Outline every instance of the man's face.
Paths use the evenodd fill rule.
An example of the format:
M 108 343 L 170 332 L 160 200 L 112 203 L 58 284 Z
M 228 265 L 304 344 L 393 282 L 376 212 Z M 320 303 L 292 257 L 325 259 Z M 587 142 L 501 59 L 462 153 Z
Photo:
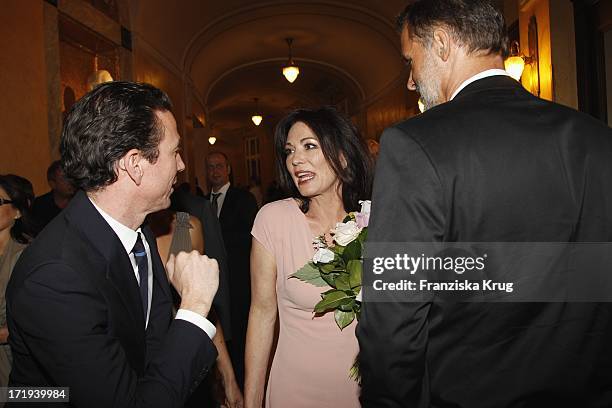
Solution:
M 55 173 L 52 179 L 49 180 L 49 184 L 54 193 L 61 197 L 66 198 L 71 198 L 75 193 L 75 187 L 66 179 L 62 170 L 58 169 Z
M 170 204 L 170 196 L 173 190 L 172 186 L 176 181 L 176 173 L 184 170 L 185 166 L 180 154 L 180 137 L 177 130 L 176 122 L 172 113 L 165 111 L 157 111 L 156 115 L 162 126 L 163 134 L 158 147 L 159 153 L 157 160 L 153 163 L 148 162 L 146 159 L 142 158 L 142 168 L 143 174 L 141 186 L 142 200 L 147 203 L 147 207 L 146 212 L 149 213 L 168 208 Z
M 214 189 L 218 189 L 224 185 L 229 181 L 229 172 L 228 164 L 224 156 L 220 154 L 211 154 L 207 159 L 207 175 L 210 186 Z
M 441 89 L 442 67 L 439 60 L 434 54 L 431 49 L 426 48 L 418 38 L 411 38 L 408 25 L 404 25 L 401 35 L 402 53 L 405 60 L 410 64 L 411 68 L 410 76 L 407 85 L 408 89 L 419 93 L 427 110 L 444 102 L 441 96 Z

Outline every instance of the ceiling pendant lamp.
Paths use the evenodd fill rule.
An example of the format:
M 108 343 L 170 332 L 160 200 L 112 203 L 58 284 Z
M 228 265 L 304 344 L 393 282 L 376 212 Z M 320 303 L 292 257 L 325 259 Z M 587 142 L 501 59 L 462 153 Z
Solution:
M 263 119 L 263 117 L 259 114 L 258 103 L 258 98 L 254 98 L 255 104 L 255 113 L 251 118 L 252 122 L 256 125 L 254 126 L 259 126 Z
M 208 141 L 209 145 L 211 145 L 211 146 L 215 144 L 217 140 L 217 138 L 215 135 L 214 126 L 211 122 L 210 124 L 210 127 Z
M 292 47 L 293 38 L 285 38 L 288 45 L 289 51 L 289 58 L 286 66 L 282 68 L 282 73 L 288 82 L 293 83 L 297 78 L 300 72 L 299 68 L 293 60 L 292 55 L 292 50 L 291 45 Z

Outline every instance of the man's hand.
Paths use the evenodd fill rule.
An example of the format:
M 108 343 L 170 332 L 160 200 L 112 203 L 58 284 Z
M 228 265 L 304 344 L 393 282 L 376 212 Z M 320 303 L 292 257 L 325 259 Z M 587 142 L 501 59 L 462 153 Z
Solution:
M 200 254 L 196 250 L 189 252 L 181 252 L 176 256 L 171 254 L 166 265 L 166 268 L 169 280 L 181 297 L 181 303 L 180 308 L 195 312 L 205 317 L 207 316 L 218 288 L 219 282 L 219 268 L 216 260 Z

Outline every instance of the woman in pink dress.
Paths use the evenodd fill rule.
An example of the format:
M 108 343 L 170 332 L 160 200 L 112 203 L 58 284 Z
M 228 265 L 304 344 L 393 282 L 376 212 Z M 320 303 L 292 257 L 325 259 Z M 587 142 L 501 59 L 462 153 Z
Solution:
M 253 242 L 251 257 L 252 296 L 247 336 L 246 359 L 245 404 L 246 408 L 260 408 L 264 400 L 269 408 L 309 408 L 313 407 L 346 408 L 358 407 L 359 388 L 355 381 L 349 378 L 349 372 L 358 351 L 354 322 L 341 332 L 334 321 L 333 312 L 317 317 L 313 313 L 313 307 L 321 299 L 320 294 L 327 288 L 319 288 L 289 277 L 313 258 L 313 238 L 327 233 L 350 212 L 359 209 L 359 200 L 369 199 L 371 193 L 372 173 L 372 160 L 364 142 L 351 122 L 332 108 L 325 108 L 313 110 L 300 109 L 291 113 L 278 124 L 275 136 L 277 167 L 282 187 L 291 193 L 291 198 L 267 204 L 259 211 L 252 230 Z M 275 329 L 278 320 L 278 337 L 275 345 Z

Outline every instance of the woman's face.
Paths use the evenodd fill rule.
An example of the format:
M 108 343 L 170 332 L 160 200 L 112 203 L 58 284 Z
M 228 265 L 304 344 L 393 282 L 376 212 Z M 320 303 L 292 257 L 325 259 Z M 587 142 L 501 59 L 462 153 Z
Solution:
M 310 198 L 324 194 L 338 192 L 339 180 L 327 161 L 324 156 L 317 136 L 307 125 L 302 122 L 297 122 L 290 128 L 285 146 L 286 158 L 286 166 L 297 188 L 302 196 Z
M 4 231 L 6 229 L 10 229 L 13 225 L 16 219 L 20 218 L 20 212 L 9 203 L 0 205 L 0 231 Z M 0 187 L 0 198 L 6 200 L 10 200 L 10 197 L 2 187 Z

